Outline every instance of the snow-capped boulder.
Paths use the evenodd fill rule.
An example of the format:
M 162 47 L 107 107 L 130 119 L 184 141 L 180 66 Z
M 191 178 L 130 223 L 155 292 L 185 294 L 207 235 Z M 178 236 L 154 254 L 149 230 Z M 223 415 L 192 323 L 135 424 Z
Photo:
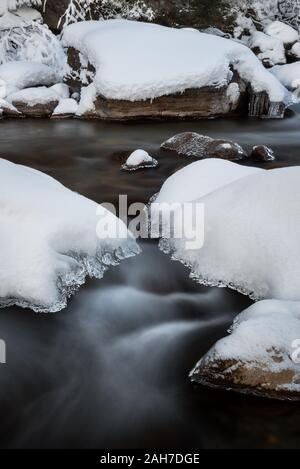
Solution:
M 295 43 L 299 38 L 299 33 L 293 28 L 287 24 L 279 21 L 274 21 L 270 23 L 265 27 L 264 32 L 271 37 L 279 39 L 286 45 Z
M 135 171 L 139 169 L 152 168 L 154 168 L 158 166 L 158 161 L 151 156 L 150 156 L 148 152 L 144 151 L 145 150 L 138 149 L 131 154 L 126 161 L 126 162 L 123 166 L 122 164 L 122 169 L 128 171 Z
M 215 387 L 277 399 L 300 400 L 300 302 L 294 302 L 269 300 L 256 303 L 238 316 L 235 321 L 231 330 L 231 335 L 220 340 L 212 348 L 199 362 L 189 376 L 193 382 Z
M 249 99 L 264 92 L 268 100 L 259 109 L 262 115 L 275 118 L 280 112 L 274 112 L 275 105 L 290 102 L 286 89 L 263 66 L 249 48 L 239 43 L 216 36 L 183 29 L 169 28 L 153 24 L 121 20 L 77 22 L 65 28 L 62 41 L 64 46 L 70 50 L 77 51 L 84 63 L 84 85 L 88 85 L 86 73 L 89 63 L 95 72 L 90 78 L 96 90 L 96 97 L 90 110 L 85 111 L 85 117 L 97 117 L 105 119 L 125 119 L 145 117 L 214 117 L 234 113 L 246 112 Z M 237 100 L 232 100 L 232 93 L 227 94 L 228 86 L 233 83 L 239 86 L 240 93 Z M 74 71 L 71 67 L 65 79 L 74 85 Z M 80 76 L 80 71 L 76 70 L 75 76 Z M 252 90 L 249 97 L 248 89 Z
M 264 33 L 259 31 L 257 31 L 251 35 L 248 41 L 249 46 L 257 55 L 259 59 L 263 62 L 265 66 L 270 67 L 279 64 L 285 64 L 286 62 L 285 48 L 282 40 L 275 37 L 271 37 Z
M 291 56 L 297 60 L 299 60 L 300 58 L 300 42 L 296 42 L 292 47 L 289 52 L 290 56 Z
M 260 162 L 260 163 L 273 161 L 276 159 L 274 153 L 273 149 L 265 145 L 256 145 L 258 146 L 254 146 L 250 155 L 250 159 L 256 162 Z
M 50 86 L 56 83 L 56 76 L 53 70 L 49 67 L 43 64 L 36 63 L 32 62 L 22 61 L 17 61 L 15 62 L 10 62 L 0 65 L 0 79 L 8 85 L 13 86 L 20 89 L 42 85 Z
M 206 285 L 232 288 L 257 300 L 270 298 L 292 300 L 300 300 L 300 220 L 299 216 L 300 198 L 299 185 L 300 167 L 291 167 L 259 172 L 226 185 L 203 197 L 193 199 L 195 203 L 201 203 L 205 208 L 205 222 L 203 228 L 205 242 L 203 248 L 189 249 L 186 234 L 179 239 L 171 236 L 161 242 L 161 249 L 171 254 L 173 259 L 180 261 L 191 268 L 191 276 L 199 282 Z M 183 178 L 181 185 L 177 185 L 177 194 L 191 184 L 192 178 Z M 221 177 L 212 171 L 207 176 L 212 187 Z M 210 160 L 198 162 L 200 170 L 202 164 Z M 182 195 L 178 195 L 179 201 Z
M 174 212 L 185 203 L 191 203 L 196 200 L 200 200 L 205 196 L 213 192 L 238 180 L 263 171 L 265 170 L 253 167 L 242 166 L 225 160 L 211 158 L 198 161 L 186 166 L 169 177 L 165 182 L 150 206 L 151 230 L 153 237 L 157 238 L 169 228 L 168 224 L 170 219 L 169 214 Z M 161 215 L 160 219 L 158 214 Z
M 15 107 L 25 116 L 30 117 L 50 117 L 53 113 L 55 109 L 58 105 L 60 100 L 59 96 L 53 89 L 45 87 L 37 87 L 35 88 L 27 88 L 8 96 L 7 100 Z
M 78 109 L 78 105 L 77 101 L 71 98 L 66 98 L 68 99 L 62 99 L 60 100 L 58 105 L 57 106 L 54 110 L 52 116 L 52 118 L 68 118 L 73 116 L 76 115 Z
M 270 70 L 273 75 L 287 88 L 291 90 L 297 90 L 300 86 L 300 61 L 299 61 L 281 66 L 275 66 Z
M 69 190 L 52 178 L 40 172 L 27 167 L 13 164 L 0 158 L 0 220 L 1 224 L 0 239 L 0 306 L 5 307 L 13 305 L 29 307 L 35 311 L 46 312 L 54 312 L 63 309 L 67 305 L 67 300 L 85 281 L 87 277 L 101 278 L 109 266 L 115 265 L 124 258 L 132 256 L 139 251 L 135 240 L 128 231 L 124 223 L 103 207 L 80 195 Z
M 190 157 L 203 158 L 219 158 L 231 161 L 238 161 L 247 158 L 247 154 L 238 143 L 223 139 L 215 139 L 192 132 L 183 132 L 185 133 L 178 134 L 164 142 L 161 146 L 162 149 L 176 152 L 178 155 Z

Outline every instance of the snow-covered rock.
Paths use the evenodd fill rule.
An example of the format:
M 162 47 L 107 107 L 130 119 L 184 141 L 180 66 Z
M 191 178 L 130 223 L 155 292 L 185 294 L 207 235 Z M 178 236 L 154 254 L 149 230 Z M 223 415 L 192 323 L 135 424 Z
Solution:
M 122 164 L 122 169 L 128 171 L 135 171 L 139 169 L 152 168 L 157 167 L 158 165 L 158 161 L 151 156 L 150 156 L 148 152 L 144 151 L 145 150 L 138 149 L 133 152 L 128 158 L 125 164 L 123 166 Z
M 44 87 L 27 88 L 19 91 L 8 96 L 7 100 L 14 106 L 23 114 L 29 117 L 50 117 L 53 113 L 55 109 L 58 105 L 60 100 L 60 96 L 53 89 L 49 88 L 42 86 Z
M 285 64 L 286 60 L 285 49 L 282 40 L 275 37 L 271 37 L 264 33 L 259 31 L 257 31 L 249 37 L 248 43 L 249 47 L 253 50 L 259 50 L 258 57 L 265 65 L 269 66 L 273 66 L 279 64 Z
M 226 159 L 232 161 L 238 161 L 247 158 L 247 154 L 244 150 L 238 143 L 227 140 L 215 139 L 193 132 L 185 132 L 176 135 L 164 142 L 161 146 L 162 149 L 175 152 L 181 156 L 204 158 L 215 158 Z
M 264 30 L 265 33 L 270 36 L 279 39 L 285 44 L 292 44 L 297 41 L 298 41 L 299 37 L 299 33 L 293 28 L 287 24 L 284 23 L 279 21 L 273 21 L 266 26 Z
M 49 67 L 43 64 L 25 61 L 17 61 L 15 62 L 10 62 L 0 65 L 0 79 L 8 85 L 21 89 L 40 85 L 44 85 L 48 86 L 56 83 L 56 77 L 54 71 Z
M 300 61 L 298 61 L 293 63 L 280 66 L 275 66 L 270 70 L 273 75 L 287 88 L 291 90 L 294 90 L 300 87 Z
M 158 237 L 168 229 L 173 227 L 168 225 L 170 219 L 168 215 L 176 211 L 178 207 L 188 202 L 199 200 L 203 197 L 213 192 L 238 180 L 263 171 L 260 168 L 241 166 L 225 160 L 215 159 L 206 159 L 188 165 L 175 173 L 167 179 L 150 207 L 151 229 L 153 237 Z M 161 220 L 157 215 L 161 213 Z
M 110 265 L 116 265 L 120 260 L 133 255 L 139 251 L 135 240 L 128 231 L 124 223 L 104 208 L 84 197 L 69 190 L 51 177 L 27 167 L 16 165 L 1 159 L 0 164 L 0 220 L 1 224 L 0 239 L 0 306 L 4 307 L 16 304 L 23 307 L 29 307 L 36 311 L 45 312 L 55 312 L 64 308 L 70 295 L 74 293 L 85 281 L 86 277 L 101 278 Z
M 244 45 L 217 36 L 155 25 L 123 20 L 111 20 L 109 21 L 92 21 L 73 24 L 66 28 L 63 35 L 63 46 L 75 48 L 84 55 L 96 69 L 95 83 L 97 94 L 109 99 L 135 101 L 146 100 L 207 86 L 218 87 L 228 85 L 232 78 L 231 66 L 237 71 L 242 79 L 251 84 L 255 92 L 266 91 L 271 102 L 281 102 L 286 100 L 287 96 L 284 88 L 262 65 L 253 53 Z
M 180 261 L 191 268 L 191 276 L 199 282 L 206 285 L 232 288 L 256 300 L 270 298 L 292 300 L 300 300 L 300 220 L 299 216 L 300 198 L 299 185 L 300 167 L 292 167 L 259 172 L 226 185 L 203 197 L 193 200 L 205 206 L 205 222 L 203 227 L 205 240 L 204 246 L 200 249 L 188 249 L 186 235 L 179 239 L 172 237 L 161 241 L 161 249 L 171 254 L 173 259 Z M 205 173 L 211 186 L 218 185 L 219 176 L 215 172 Z M 177 194 L 191 184 L 192 177 L 182 178 L 181 185 L 177 184 Z M 207 160 L 198 163 L 200 169 Z M 182 195 L 178 195 L 179 201 Z
M 76 115 L 78 109 L 78 105 L 77 101 L 71 98 L 67 98 L 65 99 L 61 99 L 59 103 L 53 112 L 52 117 L 57 117 L 61 118 L 64 117 L 68 117 Z
M 9 116 L 10 117 L 20 117 L 22 116 L 20 112 L 12 104 L 5 100 L 1 98 L 0 99 L 0 107 L 1 115 Z
M 238 316 L 235 321 L 231 330 L 231 335 L 220 340 L 212 348 L 200 361 L 190 375 L 193 382 L 204 384 L 215 387 L 279 399 L 300 399 L 300 302 L 268 300 L 256 303 Z

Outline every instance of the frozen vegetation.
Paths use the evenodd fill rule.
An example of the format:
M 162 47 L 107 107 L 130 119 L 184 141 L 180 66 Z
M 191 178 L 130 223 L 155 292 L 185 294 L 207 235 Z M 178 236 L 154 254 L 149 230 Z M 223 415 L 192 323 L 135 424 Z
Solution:
M 0 243 L 1 247 L 0 280 L 0 306 L 4 307 L 15 304 L 24 307 L 29 307 L 38 312 L 54 312 L 63 309 L 67 305 L 67 300 L 85 281 L 86 277 L 101 278 L 109 266 L 118 264 L 121 260 L 139 252 L 136 242 L 123 223 L 103 207 L 69 190 L 51 177 L 27 167 L 16 165 L 2 159 L 0 163 L 0 216 L 1 226 Z

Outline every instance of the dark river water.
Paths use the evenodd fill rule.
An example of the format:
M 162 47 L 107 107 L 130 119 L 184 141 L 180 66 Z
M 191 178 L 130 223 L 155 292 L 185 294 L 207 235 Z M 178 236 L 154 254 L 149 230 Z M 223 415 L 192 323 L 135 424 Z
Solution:
M 7 365 L 0 365 L 0 446 L 12 448 L 194 448 L 277 448 L 300 447 L 300 404 L 276 402 L 193 386 L 189 383 L 188 373 L 201 356 L 220 338 L 224 336 L 234 316 L 251 303 L 249 299 L 231 291 L 201 287 L 189 279 L 187 270 L 160 253 L 155 242 L 143 242 L 143 254 L 110 270 L 102 281 L 90 281 L 69 304 L 68 309 L 56 314 L 38 314 L 18 308 L 0 309 L 0 337 L 7 343 Z M 197 131 L 214 137 L 235 139 L 248 150 L 255 144 L 271 144 L 277 155 L 276 165 L 300 165 L 300 110 L 283 121 L 225 120 L 198 122 L 155 122 L 122 124 L 78 121 L 14 120 L 0 120 L 0 156 L 14 162 L 31 166 L 52 175 L 70 188 L 98 202 L 117 202 L 118 194 L 127 194 L 130 202 L 147 202 L 170 174 L 192 161 L 160 152 L 159 146 L 166 138 L 183 131 Z M 159 168 L 133 173 L 120 172 L 120 167 L 128 153 L 142 147 L 159 160 Z

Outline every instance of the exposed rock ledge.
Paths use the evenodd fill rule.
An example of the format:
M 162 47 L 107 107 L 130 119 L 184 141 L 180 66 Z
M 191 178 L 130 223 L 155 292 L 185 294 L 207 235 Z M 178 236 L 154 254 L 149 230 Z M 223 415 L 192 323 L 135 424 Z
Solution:
M 204 119 L 228 116 L 235 116 L 248 115 L 252 117 L 271 118 L 284 118 L 285 107 L 284 103 L 271 103 L 266 93 L 254 93 L 250 85 L 240 78 L 237 72 L 233 72 L 232 82 L 227 86 L 219 87 L 208 86 L 200 88 L 187 89 L 185 92 L 167 95 L 152 99 L 136 101 L 108 99 L 103 96 L 97 96 L 94 102 L 94 109 L 84 112 L 80 117 L 91 119 L 114 120 L 153 119 L 175 118 L 180 119 Z M 86 86 L 92 83 L 95 73 L 95 69 L 81 53 L 71 46 L 68 50 L 68 59 L 69 71 L 65 77 L 65 81 L 73 91 L 77 92 L 81 90 L 82 86 Z

